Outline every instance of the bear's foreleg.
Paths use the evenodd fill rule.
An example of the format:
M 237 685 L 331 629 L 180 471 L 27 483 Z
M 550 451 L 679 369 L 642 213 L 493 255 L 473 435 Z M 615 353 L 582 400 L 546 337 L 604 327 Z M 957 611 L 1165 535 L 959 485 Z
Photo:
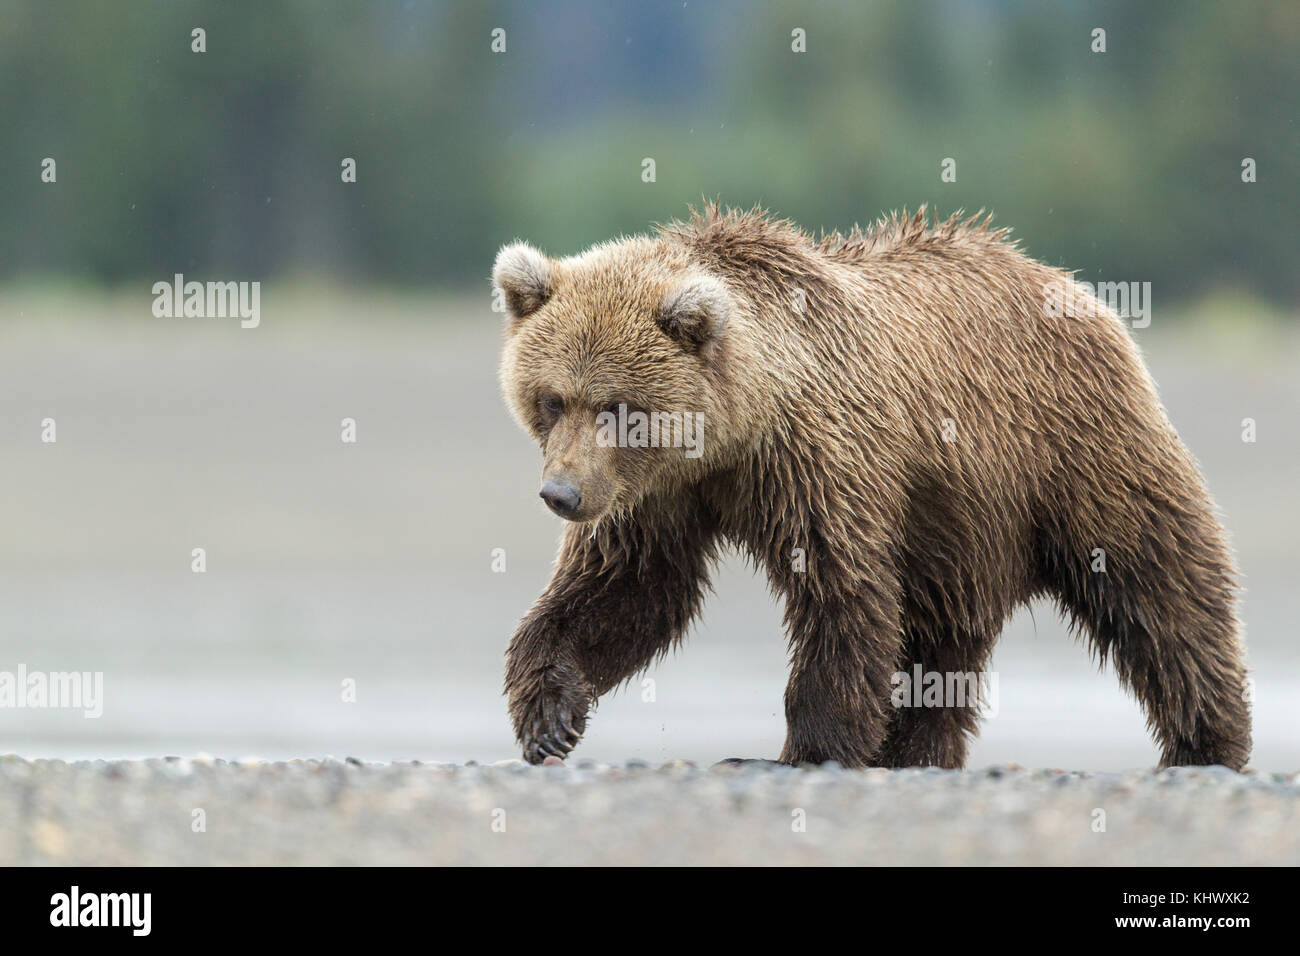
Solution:
M 804 589 L 787 596 L 787 620 L 792 642 L 791 674 L 785 695 L 787 738 L 779 760 L 786 764 L 821 763 L 833 759 L 848 769 L 867 766 L 885 738 L 892 715 L 889 708 L 891 681 L 901 642 L 896 598 L 887 589 L 843 597 L 813 597 L 813 591 Z
M 976 735 L 981 711 L 981 695 L 988 688 L 985 669 L 996 633 L 972 633 L 945 627 L 935 630 L 925 629 L 909 630 L 899 671 L 912 680 L 894 687 L 891 697 L 892 719 L 885 741 L 871 763 L 875 765 L 894 768 L 925 766 L 959 769 L 964 768 L 969 740 Z M 932 704 L 914 683 L 918 666 L 925 680 L 936 674 L 943 680 L 945 691 L 939 704 Z M 960 695 L 949 697 L 948 687 L 959 689 Z
M 713 536 L 706 515 L 691 514 L 671 526 L 643 527 L 631 519 L 599 529 L 593 538 L 589 526 L 569 526 L 551 582 L 517 630 L 508 648 L 505 685 L 513 726 L 525 760 L 540 764 L 547 756 L 566 757 L 585 732 L 589 711 L 597 698 L 648 666 L 681 637 L 700 605 L 714 553 Z

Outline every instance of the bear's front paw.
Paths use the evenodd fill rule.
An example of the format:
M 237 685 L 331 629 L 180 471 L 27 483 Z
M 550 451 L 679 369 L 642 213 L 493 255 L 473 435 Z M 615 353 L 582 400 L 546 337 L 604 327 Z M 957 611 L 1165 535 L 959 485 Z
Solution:
M 518 739 L 523 749 L 523 759 L 532 764 L 541 764 L 549 755 L 563 759 L 575 748 L 585 730 L 589 708 L 592 700 L 589 690 L 579 682 L 565 681 L 552 669 L 544 676 L 536 693 L 522 706 L 513 707 Z

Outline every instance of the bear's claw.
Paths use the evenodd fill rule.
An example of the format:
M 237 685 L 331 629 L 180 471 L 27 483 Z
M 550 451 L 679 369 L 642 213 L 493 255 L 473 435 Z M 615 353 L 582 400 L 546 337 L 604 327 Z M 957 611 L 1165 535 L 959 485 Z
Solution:
M 530 763 L 536 764 L 542 762 L 548 755 L 563 759 L 571 752 L 581 738 L 569 728 L 565 736 L 553 731 L 540 734 L 535 733 L 532 739 L 525 745 L 524 752 L 525 759 Z
M 551 693 L 544 696 L 537 708 L 540 712 L 528 725 L 529 729 L 527 735 L 521 737 L 524 759 L 531 764 L 540 764 L 549 756 L 563 759 L 574 749 L 581 739 L 586 721 L 585 714 L 586 704 L 572 695 Z

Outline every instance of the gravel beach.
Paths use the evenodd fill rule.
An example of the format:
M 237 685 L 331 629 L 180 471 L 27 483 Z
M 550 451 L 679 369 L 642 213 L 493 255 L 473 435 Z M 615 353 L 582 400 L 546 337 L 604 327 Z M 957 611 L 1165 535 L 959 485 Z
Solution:
M 351 760 L 227 761 L 207 757 L 69 762 L 0 756 L 0 865 L 676 864 L 1275 865 L 1300 863 L 1300 774 L 1235 774 L 1220 767 L 1093 774 L 1006 766 L 974 771 L 800 769 L 764 764 L 696 766 L 687 763 L 606 765 L 580 761 L 566 766 L 532 767 L 516 762 L 492 764 L 365 763 Z

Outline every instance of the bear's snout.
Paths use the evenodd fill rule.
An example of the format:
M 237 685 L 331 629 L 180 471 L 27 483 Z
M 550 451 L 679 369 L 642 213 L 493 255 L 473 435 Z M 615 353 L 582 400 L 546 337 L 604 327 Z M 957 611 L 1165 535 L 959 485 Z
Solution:
M 539 494 L 549 508 L 560 517 L 571 518 L 576 514 L 581 504 L 582 497 L 580 492 L 571 482 L 561 479 L 549 479 L 544 482 Z

